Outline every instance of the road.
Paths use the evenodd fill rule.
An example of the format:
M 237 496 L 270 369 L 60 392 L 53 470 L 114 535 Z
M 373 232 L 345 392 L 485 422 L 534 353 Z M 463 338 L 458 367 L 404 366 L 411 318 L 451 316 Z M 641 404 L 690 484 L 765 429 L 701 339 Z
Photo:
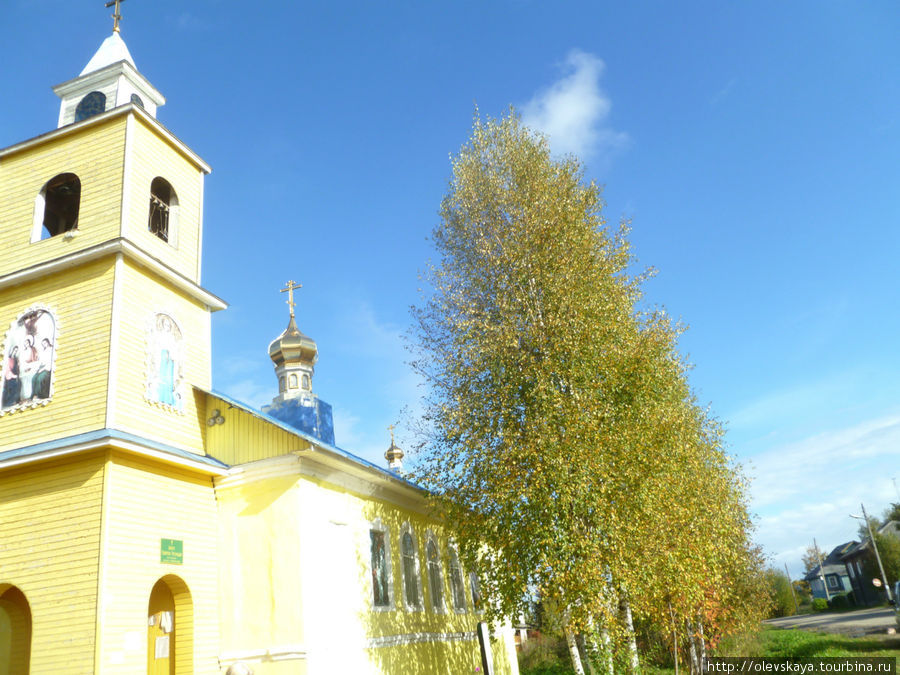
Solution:
M 880 608 L 833 614 L 829 613 L 823 613 L 776 618 L 763 621 L 767 625 L 780 628 L 798 628 L 806 630 L 853 635 L 858 635 L 879 633 L 884 634 L 890 629 L 898 629 L 894 618 L 895 614 L 893 608 Z

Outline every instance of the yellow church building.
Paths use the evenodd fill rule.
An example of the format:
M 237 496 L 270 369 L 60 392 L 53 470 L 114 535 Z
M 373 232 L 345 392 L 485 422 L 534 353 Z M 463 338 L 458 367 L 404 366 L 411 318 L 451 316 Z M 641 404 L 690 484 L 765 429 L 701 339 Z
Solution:
M 317 344 L 297 329 L 292 301 L 288 327 L 268 348 L 275 367 L 273 404 L 260 411 L 211 390 L 210 315 L 227 304 L 201 286 L 203 187 L 209 166 L 155 118 L 165 99 L 138 71 L 117 27 L 77 77 L 53 88 L 61 100 L 57 129 L 0 150 L 0 397 L 0 674 L 212 674 L 518 673 L 510 627 L 498 627 L 486 638 L 477 574 L 461 568 L 451 537 L 429 513 L 424 492 L 396 472 L 403 454 L 392 442 L 383 468 L 336 447 L 329 406 L 312 393 Z

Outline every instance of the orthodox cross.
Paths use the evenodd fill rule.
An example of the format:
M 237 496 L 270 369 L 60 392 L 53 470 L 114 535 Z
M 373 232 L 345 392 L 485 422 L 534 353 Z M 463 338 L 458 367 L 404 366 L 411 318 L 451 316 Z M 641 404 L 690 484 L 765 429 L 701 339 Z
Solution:
M 394 443 L 394 430 L 395 426 L 392 424 L 387 427 L 387 428 L 390 432 L 391 436 L 391 444 L 393 447 Z
M 114 19 L 114 23 L 113 32 L 120 32 L 119 26 L 119 22 L 122 17 L 120 13 L 120 3 L 125 1 L 123 0 L 111 0 L 105 3 L 105 7 L 115 7 L 112 17 Z
M 294 316 L 294 309 L 295 305 L 293 297 L 293 293 L 294 289 L 302 288 L 302 284 L 297 283 L 292 280 L 289 280 L 285 288 L 281 289 L 280 288 L 280 292 L 289 292 L 289 298 L 287 302 L 290 310 L 290 316 L 293 320 Z

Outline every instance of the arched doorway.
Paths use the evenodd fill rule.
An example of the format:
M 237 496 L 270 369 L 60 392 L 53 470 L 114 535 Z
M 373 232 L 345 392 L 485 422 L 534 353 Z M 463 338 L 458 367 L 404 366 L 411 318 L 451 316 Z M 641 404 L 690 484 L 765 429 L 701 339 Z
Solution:
M 175 575 L 166 575 L 158 580 L 151 590 L 148 605 L 148 632 L 147 675 L 189 675 L 193 673 L 193 609 L 190 591 L 184 581 Z
M 0 675 L 28 675 L 30 664 L 30 655 L 32 631 L 32 621 L 29 603 L 21 590 L 14 586 L 0 583 Z

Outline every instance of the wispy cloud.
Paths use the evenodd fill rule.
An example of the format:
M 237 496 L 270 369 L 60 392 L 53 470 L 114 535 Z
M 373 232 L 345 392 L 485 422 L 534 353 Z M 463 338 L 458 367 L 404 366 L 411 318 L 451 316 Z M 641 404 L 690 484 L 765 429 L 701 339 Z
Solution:
M 854 538 L 858 524 L 848 516 L 858 512 L 861 501 L 876 517 L 891 502 L 897 499 L 891 479 L 895 471 L 897 450 L 900 445 L 900 413 L 870 420 L 831 432 L 814 435 L 795 443 L 781 445 L 755 456 L 747 471 L 752 479 L 752 508 L 759 516 L 756 540 L 780 561 L 788 562 L 794 574 L 798 572 L 799 555 L 815 536 L 822 548 L 829 548 Z
M 737 78 L 731 78 L 726 85 L 716 92 L 710 99 L 710 104 L 716 105 L 728 96 L 737 83 Z
M 554 152 L 560 154 L 575 154 L 584 159 L 600 154 L 606 156 L 628 143 L 628 134 L 614 130 L 607 124 L 611 106 L 610 99 L 600 86 L 600 79 L 605 68 L 604 62 L 594 55 L 578 50 L 572 50 L 567 56 L 563 65 L 564 75 L 547 88 L 537 93 L 523 108 L 523 120 L 525 124 L 547 135 Z

